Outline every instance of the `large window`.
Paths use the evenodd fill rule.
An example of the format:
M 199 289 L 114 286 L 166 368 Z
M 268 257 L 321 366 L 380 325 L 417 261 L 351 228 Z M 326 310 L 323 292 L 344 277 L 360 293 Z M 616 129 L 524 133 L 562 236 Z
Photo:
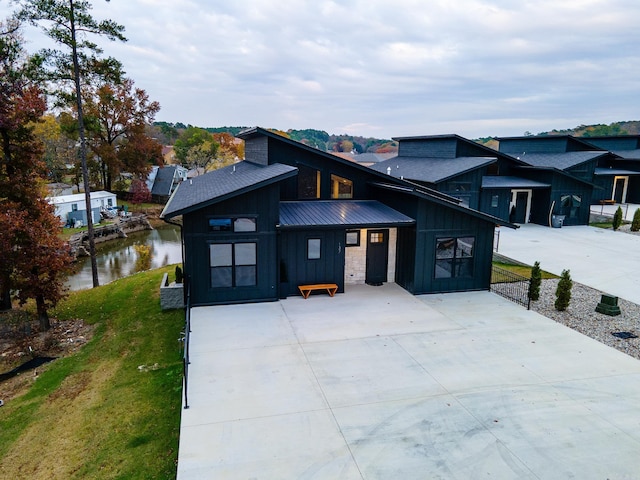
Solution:
M 320 199 L 320 183 L 321 175 L 320 171 L 298 163 L 298 174 L 297 178 L 298 182 L 298 199 Z
M 252 286 L 256 285 L 257 279 L 257 244 L 254 242 L 239 243 L 210 244 L 210 251 L 211 288 L 216 288 L 233 287 Z
M 353 198 L 353 183 L 351 180 L 332 174 L 331 177 L 331 199 L 349 199 Z
M 435 278 L 469 278 L 473 276 L 473 262 L 475 237 L 444 237 L 436 239 Z
M 570 218 L 577 218 L 579 213 L 582 201 L 580 195 L 561 195 L 561 206 L 562 214 Z

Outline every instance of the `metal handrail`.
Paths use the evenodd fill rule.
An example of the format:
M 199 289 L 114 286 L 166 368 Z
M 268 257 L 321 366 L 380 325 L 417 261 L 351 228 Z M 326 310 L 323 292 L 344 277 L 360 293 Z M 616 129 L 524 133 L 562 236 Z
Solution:
M 184 409 L 189 409 L 188 398 L 188 375 L 190 360 L 189 356 L 190 336 L 191 331 L 190 318 L 191 303 L 190 292 L 190 283 L 188 280 L 186 283 L 185 314 L 185 328 L 181 339 L 183 343 L 183 385 L 184 405 Z

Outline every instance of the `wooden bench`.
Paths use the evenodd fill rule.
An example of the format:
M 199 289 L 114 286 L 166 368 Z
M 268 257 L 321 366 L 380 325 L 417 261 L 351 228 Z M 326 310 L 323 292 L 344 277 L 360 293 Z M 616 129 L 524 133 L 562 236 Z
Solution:
M 602 205 L 615 205 L 617 201 L 609 199 L 603 199 L 605 200 L 601 200 L 598 202 Z
M 311 292 L 315 290 L 326 290 L 328 294 L 332 297 L 334 296 L 338 288 L 337 284 L 312 284 L 308 285 L 302 285 L 298 286 L 299 291 L 306 300 Z

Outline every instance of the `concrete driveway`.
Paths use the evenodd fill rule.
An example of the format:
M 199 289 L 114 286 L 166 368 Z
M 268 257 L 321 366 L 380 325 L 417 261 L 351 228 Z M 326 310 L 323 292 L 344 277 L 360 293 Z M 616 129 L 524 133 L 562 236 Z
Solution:
M 533 224 L 527 224 L 516 230 L 501 227 L 498 253 L 531 265 L 536 261 L 540 261 L 541 268 L 558 275 L 565 269 L 569 269 L 572 278 L 576 281 L 635 303 L 640 304 L 640 237 L 622 232 L 586 226 L 574 226 L 558 228 L 551 228 Z
M 356 286 L 333 298 L 314 294 L 307 301 L 298 296 L 275 303 L 193 308 L 189 408 L 182 411 L 178 479 L 405 479 L 638 479 L 638 453 L 640 449 L 640 362 L 561 325 L 488 292 L 480 292 L 414 297 L 392 283 L 380 287 Z

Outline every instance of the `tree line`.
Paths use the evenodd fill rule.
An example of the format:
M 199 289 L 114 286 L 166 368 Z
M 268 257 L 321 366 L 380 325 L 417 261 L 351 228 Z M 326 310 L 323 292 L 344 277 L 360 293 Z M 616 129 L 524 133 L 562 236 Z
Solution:
M 12 16 L 0 22 L 0 259 L 0 310 L 10 310 L 15 299 L 21 304 L 34 299 L 42 330 L 51 328 L 47 311 L 64 296 L 63 280 L 71 261 L 67 245 L 59 238 L 61 223 L 47 199 L 46 183 L 67 179 L 71 164 L 74 182 L 85 194 L 90 251 L 94 286 L 98 285 L 90 196 L 91 189 L 111 189 L 125 178 L 143 184 L 153 164 L 162 164 L 162 144 L 150 134 L 150 127 L 160 106 L 127 76 L 122 64 L 114 58 L 102 56 L 102 50 L 93 39 L 104 38 L 114 41 L 125 41 L 124 27 L 110 20 L 96 21 L 91 14 L 91 4 L 84 0 L 22 0 L 13 2 L 16 8 Z M 28 53 L 22 31 L 26 23 L 42 29 L 55 47 Z

